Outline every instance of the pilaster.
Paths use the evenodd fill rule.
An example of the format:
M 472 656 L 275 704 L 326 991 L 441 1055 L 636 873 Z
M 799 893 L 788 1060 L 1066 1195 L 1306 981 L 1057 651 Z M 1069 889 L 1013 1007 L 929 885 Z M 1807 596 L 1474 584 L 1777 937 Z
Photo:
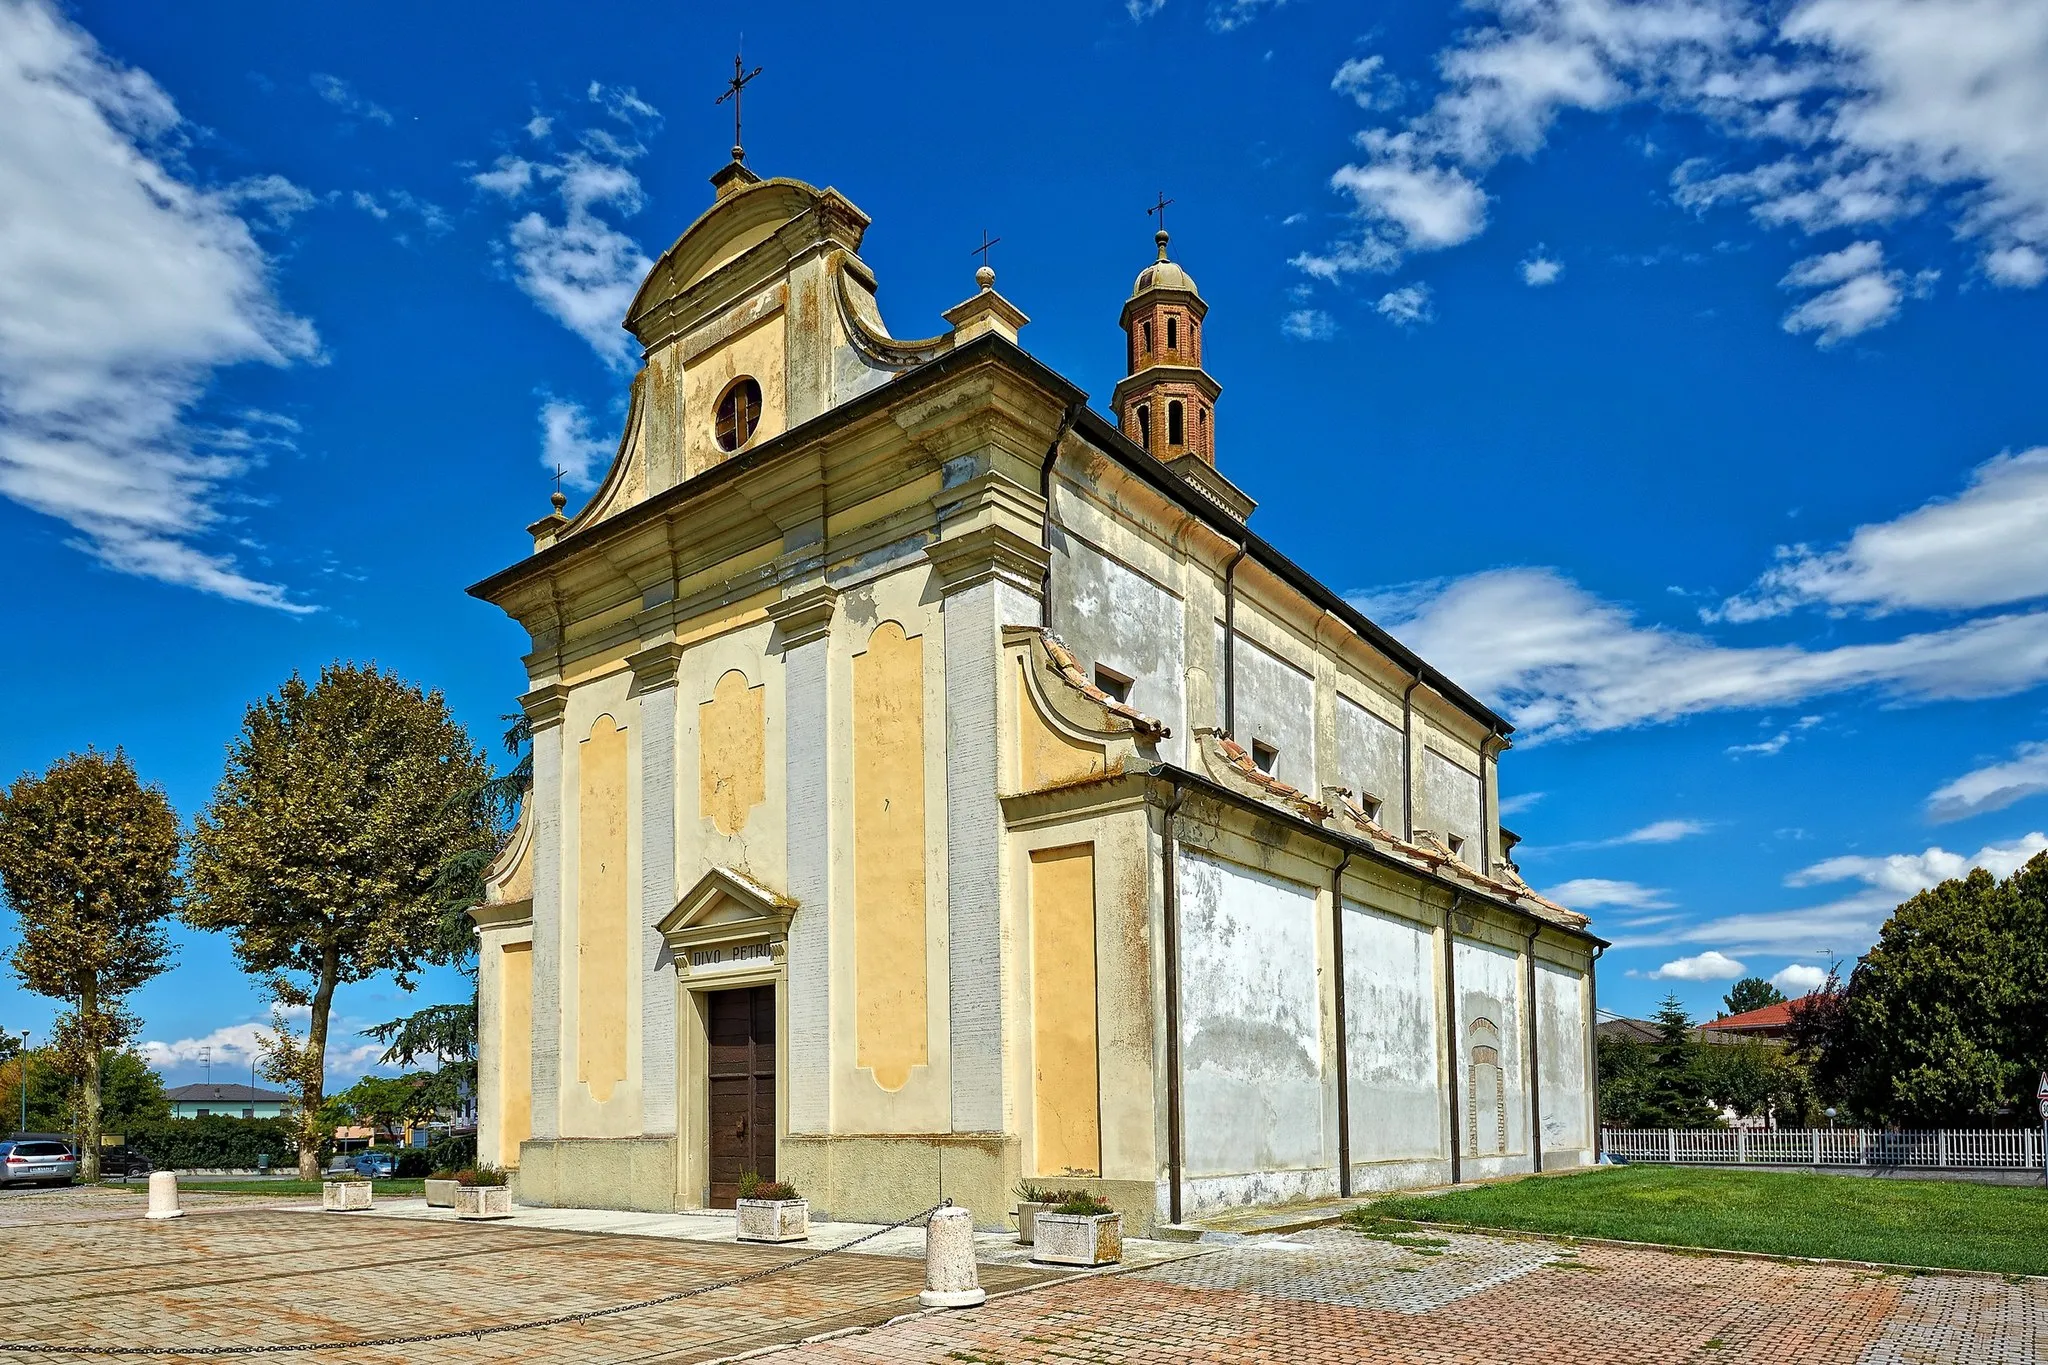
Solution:
M 675 897 L 676 672 L 683 651 L 673 640 L 660 642 L 629 657 L 639 701 L 641 785 L 641 1078 L 644 1133 L 673 1134 L 677 1123 L 676 979 L 664 939 L 657 927 L 673 908 Z
M 553 1140 L 560 1136 L 562 855 L 561 724 L 568 698 L 568 689 L 558 684 L 539 688 L 520 699 L 532 729 L 534 828 L 533 872 L 532 1091 L 532 1129 L 535 1140 Z
M 825 1133 L 830 1125 L 830 857 L 831 837 L 829 787 L 831 736 L 827 658 L 838 593 L 820 583 L 796 592 L 770 608 L 784 662 L 788 895 L 798 902 L 787 936 L 787 1120 L 791 1133 Z

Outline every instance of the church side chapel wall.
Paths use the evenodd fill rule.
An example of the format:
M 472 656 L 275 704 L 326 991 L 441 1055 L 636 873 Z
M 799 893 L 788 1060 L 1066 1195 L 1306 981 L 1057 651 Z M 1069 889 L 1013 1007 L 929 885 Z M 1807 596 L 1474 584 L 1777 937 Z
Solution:
M 1540 946 L 1536 974 L 1541 1139 L 1546 1167 L 1579 1163 L 1574 1159 L 1591 1147 L 1592 1095 L 1588 1080 L 1588 982 L 1583 967 L 1544 959 Z
M 1118 537 L 1120 548 L 1134 563 L 1120 559 L 1084 539 L 1078 530 L 1056 530 L 1054 537 L 1055 576 L 1054 631 L 1079 659 L 1104 665 L 1131 681 L 1128 704 L 1167 721 L 1174 733 L 1160 744 L 1161 757 L 1173 762 L 1186 762 L 1185 715 L 1186 670 L 1185 613 L 1181 599 L 1158 575 L 1179 573 L 1156 546 L 1126 533 Z
M 1404 831 L 1404 782 L 1402 766 L 1403 741 L 1397 703 L 1378 699 L 1372 689 L 1346 677 L 1336 703 L 1336 767 L 1332 784 L 1350 789 L 1354 803 L 1366 808 L 1369 802 L 1378 802 L 1376 819 L 1383 829 L 1397 833 Z M 1391 716 L 1382 714 L 1382 709 L 1396 713 Z
M 1526 1157 L 1528 1149 L 1528 1104 L 1522 963 L 1515 949 L 1500 944 L 1472 941 L 1462 936 L 1455 942 L 1454 959 L 1458 1027 L 1459 1099 L 1456 1134 L 1467 1178 L 1527 1169 L 1526 1161 L 1510 1162 L 1507 1157 Z
M 1482 783 L 1476 768 L 1477 751 L 1465 750 L 1455 758 L 1445 755 L 1444 748 L 1451 747 L 1442 733 L 1433 729 L 1427 739 L 1417 783 L 1417 829 L 1427 829 L 1449 844 L 1455 838 L 1461 861 L 1475 868 L 1481 867 L 1481 839 Z
M 1369 896 L 1370 904 L 1346 896 L 1344 934 L 1346 1041 L 1349 1087 L 1350 1153 L 1357 1187 L 1384 1187 L 1403 1182 L 1403 1163 L 1436 1162 L 1446 1158 L 1445 1124 L 1447 1102 L 1442 1070 L 1442 1015 L 1439 1006 L 1440 930 L 1412 916 L 1425 908 L 1385 886 L 1352 882 L 1349 889 Z M 1386 1171 L 1375 1169 L 1382 1163 L 1396 1163 Z

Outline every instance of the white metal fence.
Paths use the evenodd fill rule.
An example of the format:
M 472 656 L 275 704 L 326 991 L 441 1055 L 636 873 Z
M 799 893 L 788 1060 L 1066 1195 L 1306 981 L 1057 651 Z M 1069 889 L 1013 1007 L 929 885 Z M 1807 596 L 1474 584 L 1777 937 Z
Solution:
M 2043 1161 L 2041 1129 L 1895 1131 L 1846 1128 L 1822 1129 L 1608 1129 L 1603 1130 L 1604 1150 L 1618 1161 L 1666 1164 L 1895 1167 L 1941 1169 L 2041 1169 Z

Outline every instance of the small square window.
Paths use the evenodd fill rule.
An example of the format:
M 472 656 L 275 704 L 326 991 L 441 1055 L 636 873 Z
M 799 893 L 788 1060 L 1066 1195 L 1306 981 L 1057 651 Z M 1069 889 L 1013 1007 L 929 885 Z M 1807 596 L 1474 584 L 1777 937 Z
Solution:
M 1447 837 L 1446 843 L 1453 856 L 1462 857 L 1466 842 L 1465 837 L 1450 833 Z
M 1359 806 L 1365 818 L 1376 823 L 1379 819 L 1383 806 L 1382 799 L 1369 793 L 1361 793 L 1359 800 Z
M 1117 703 L 1129 704 L 1134 679 L 1099 663 L 1094 667 L 1094 685 Z
M 1270 774 L 1274 771 L 1278 756 L 1277 748 L 1262 741 L 1254 740 L 1251 746 L 1251 754 L 1254 765 L 1261 771 Z

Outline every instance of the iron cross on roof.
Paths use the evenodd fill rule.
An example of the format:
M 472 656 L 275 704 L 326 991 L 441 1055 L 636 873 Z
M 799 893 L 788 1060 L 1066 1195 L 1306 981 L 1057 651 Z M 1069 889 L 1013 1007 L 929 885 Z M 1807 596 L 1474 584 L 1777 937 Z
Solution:
M 1148 216 L 1158 215 L 1159 227 L 1161 231 L 1165 231 L 1165 208 L 1176 201 L 1165 196 L 1162 189 L 1158 195 L 1158 202 L 1147 209 Z
M 742 141 L 742 101 L 744 87 L 763 72 L 763 67 L 757 65 L 751 72 L 745 71 L 740 53 L 736 50 L 733 77 L 725 91 L 714 102 L 723 103 L 730 99 L 734 104 L 735 133 L 732 153 L 734 162 L 744 162 L 744 152 Z
M 970 254 L 981 256 L 984 267 L 988 264 L 988 254 L 992 247 L 1000 242 L 1000 237 L 991 238 L 984 228 L 981 235 L 983 239 L 981 245 L 971 250 Z

